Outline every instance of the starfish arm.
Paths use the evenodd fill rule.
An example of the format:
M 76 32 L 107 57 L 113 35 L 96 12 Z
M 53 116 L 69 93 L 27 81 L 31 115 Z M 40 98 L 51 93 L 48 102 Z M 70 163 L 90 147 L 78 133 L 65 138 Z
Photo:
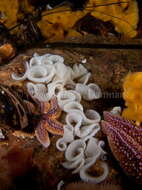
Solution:
M 46 148 L 50 145 L 50 141 L 48 131 L 45 129 L 44 124 L 43 122 L 39 122 L 39 123 L 35 131 L 35 135 L 38 141 Z
M 59 118 L 61 114 L 61 110 L 58 104 L 57 98 L 55 96 L 51 99 L 50 104 L 50 108 L 47 113 L 47 116 L 51 118 L 55 119 Z
M 63 136 L 64 133 L 63 124 L 54 119 L 50 118 L 47 118 L 44 123 L 44 128 L 47 130 L 49 130 L 47 131 L 54 135 L 59 135 Z
M 50 107 L 50 103 L 48 102 L 40 102 L 40 112 L 44 114 L 47 114 L 48 110 L 49 112 Z
M 133 124 L 131 121 L 130 121 L 126 119 L 121 117 L 121 116 L 113 114 L 110 112 L 105 111 L 103 114 L 104 118 L 104 120 L 108 122 L 113 125 L 115 125 L 115 127 L 119 127 L 118 128 L 123 130 L 127 130 L 127 128 L 132 129 L 130 128 L 135 128 L 134 122 Z
M 115 157 L 119 162 L 121 166 L 127 175 L 133 176 L 138 183 L 142 183 L 142 146 L 137 142 L 130 136 L 124 131 L 118 129 L 114 127 L 110 124 L 108 122 L 102 121 L 102 128 L 103 132 L 107 135 L 108 141 L 112 152 Z
M 12 135 L 15 136 L 19 138 L 24 138 L 22 139 L 27 138 L 32 138 L 30 139 L 34 138 L 35 135 L 33 131 L 33 133 L 27 133 L 20 130 L 17 130 L 13 132 Z
M 121 130 L 125 132 L 133 138 L 141 145 L 142 145 L 142 127 L 136 126 L 135 124 L 128 120 L 121 117 L 122 116 L 115 115 L 109 112 L 104 112 L 104 117 L 105 121 L 106 121 L 111 124 L 111 125 L 119 130 Z

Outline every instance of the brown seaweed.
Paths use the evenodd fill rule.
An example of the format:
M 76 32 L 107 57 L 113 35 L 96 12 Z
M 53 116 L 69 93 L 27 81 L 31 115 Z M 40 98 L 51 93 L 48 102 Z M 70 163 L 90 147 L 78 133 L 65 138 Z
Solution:
M 1 104 L 0 115 L 2 120 L 5 120 L 3 121 L 16 129 L 25 129 L 29 124 L 29 118 L 32 117 L 32 114 L 35 113 L 36 109 L 33 103 L 31 102 L 27 99 L 23 99 L 23 97 L 16 92 L 16 91 L 11 88 L 4 86 L 1 85 L 0 88 L 0 98 Z
M 3 86 L 0 86 L 1 89 L 3 94 L 7 94 L 6 95 L 9 99 L 12 104 L 15 108 L 17 114 L 19 118 L 19 122 L 20 126 L 22 129 L 26 127 L 28 124 L 28 120 L 26 112 L 23 106 L 17 97 L 7 88 Z

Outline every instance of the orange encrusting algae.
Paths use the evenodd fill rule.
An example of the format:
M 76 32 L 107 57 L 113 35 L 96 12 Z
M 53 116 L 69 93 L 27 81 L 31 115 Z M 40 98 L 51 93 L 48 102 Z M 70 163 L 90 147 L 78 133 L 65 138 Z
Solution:
M 133 72 L 135 73 L 130 73 L 125 77 L 123 85 L 123 97 L 125 101 L 126 108 L 123 111 L 122 116 L 127 119 L 135 121 L 137 125 L 141 125 L 140 124 L 142 121 L 142 72 Z

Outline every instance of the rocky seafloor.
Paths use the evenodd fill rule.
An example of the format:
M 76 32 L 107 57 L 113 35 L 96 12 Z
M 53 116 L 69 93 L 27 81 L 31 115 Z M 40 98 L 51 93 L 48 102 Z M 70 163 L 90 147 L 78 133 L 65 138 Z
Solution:
M 91 72 L 92 76 L 91 81 L 99 85 L 102 91 L 102 98 L 98 100 L 94 100 L 91 104 L 84 102 L 85 107 L 97 110 L 101 115 L 104 110 L 109 110 L 116 106 L 124 106 L 124 102 L 122 96 L 122 85 L 124 77 L 129 72 L 142 70 L 142 62 L 141 64 L 142 57 L 141 50 L 112 50 L 85 48 L 57 48 L 34 49 L 29 50 L 17 56 L 8 64 L 3 63 L 3 64 L 0 68 L 0 85 L 12 88 L 16 91 L 24 94 L 26 90 L 24 82 L 12 80 L 11 75 L 13 73 L 23 74 L 24 70 L 23 63 L 31 58 L 31 57 L 35 52 L 41 55 L 47 53 L 57 54 L 63 56 L 66 64 L 70 66 L 81 63 Z M 79 180 L 78 175 L 72 175 L 70 170 L 63 168 L 61 164 L 64 159 L 64 152 L 59 152 L 56 148 L 55 143 L 58 138 L 57 136 L 51 136 L 51 145 L 46 149 L 34 138 L 24 138 L 24 139 L 13 136 L 12 134 L 15 129 L 8 119 L 8 114 L 6 118 L 1 117 L 0 125 L 6 137 L 6 141 L 0 144 L 0 189 L 11 189 L 15 190 L 19 189 L 32 188 L 36 190 L 52 189 L 56 189 L 58 183 L 63 180 L 67 183 L 77 181 Z M 110 169 L 110 172 L 108 177 L 104 183 L 109 183 L 122 184 L 127 190 L 132 184 L 134 188 L 137 186 L 133 183 L 131 184 L 129 179 L 125 176 L 114 159 L 106 142 L 106 148 L 109 153 L 108 156 L 108 161 Z M 100 138 L 106 140 L 104 136 L 100 133 Z M 82 63 L 84 59 L 86 59 L 86 63 Z M 1 106 L 3 101 L 1 97 Z

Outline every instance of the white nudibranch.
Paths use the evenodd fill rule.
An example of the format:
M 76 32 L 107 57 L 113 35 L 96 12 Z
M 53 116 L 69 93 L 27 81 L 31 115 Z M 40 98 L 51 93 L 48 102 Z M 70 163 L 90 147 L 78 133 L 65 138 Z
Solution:
M 104 150 L 102 148 L 103 143 L 104 145 L 103 141 L 99 141 L 95 138 L 92 137 L 88 142 L 87 146 L 85 151 L 86 161 L 83 167 L 81 168 L 80 173 L 80 177 L 83 181 L 91 183 L 99 183 L 105 179 L 108 175 L 109 172 L 107 164 L 103 161 L 101 161 L 100 167 L 103 168 L 103 174 L 99 175 L 101 176 L 95 177 L 94 177 L 88 174 L 87 171 L 93 164 L 95 164 L 96 161 L 104 155 L 106 154 Z
M 71 173 L 79 173 L 80 175 L 80 177 L 83 181 L 93 183 L 99 183 L 104 180 L 107 176 L 109 171 L 108 172 L 108 167 L 106 163 L 103 161 L 101 161 L 101 163 L 100 167 L 103 168 L 103 174 L 97 177 L 94 177 L 87 173 L 87 171 L 101 156 L 105 154 L 105 153 L 102 148 L 101 145 L 100 141 L 93 137 L 91 137 L 87 144 L 82 139 L 76 140 L 75 140 L 71 143 L 70 143 L 65 152 L 65 157 L 67 161 L 63 163 L 63 166 L 68 169 L 73 169 L 73 172 Z
M 65 151 L 67 147 L 67 143 L 69 143 L 73 141 L 74 139 L 74 134 L 73 127 L 68 125 L 65 125 L 64 128 L 64 134 L 62 138 L 58 139 L 58 142 L 57 140 L 56 145 L 57 149 L 61 151 Z
M 25 72 L 22 77 L 12 74 L 12 79 L 17 80 L 29 80 L 26 84 L 27 89 L 31 97 L 41 102 L 46 102 L 50 100 L 53 96 L 56 96 L 58 101 L 59 106 L 65 115 L 64 126 L 64 133 L 63 137 L 59 138 L 56 143 L 56 146 L 59 151 L 65 152 L 65 161 L 63 164 L 64 167 L 68 169 L 72 169 L 72 173 L 79 173 L 81 179 L 86 182 L 99 183 L 107 177 L 108 173 L 108 167 L 106 162 L 101 158 L 106 154 L 102 147 L 102 141 L 100 141 L 94 136 L 100 131 L 100 127 L 99 123 L 101 119 L 100 114 L 94 110 L 90 109 L 86 110 L 82 103 L 82 99 L 87 101 L 91 101 L 100 98 L 102 95 L 100 87 L 97 84 L 93 83 L 88 84 L 89 78 L 91 77 L 91 73 L 81 64 L 74 64 L 72 68 L 64 63 L 64 58 L 59 55 L 47 54 L 39 56 L 36 52 L 31 59 L 25 65 Z M 97 160 L 101 160 L 100 165 L 103 169 L 103 175 L 96 177 L 94 177 L 88 174 L 88 170 L 91 166 L 95 164 Z
M 45 85 L 43 84 L 36 84 L 29 82 L 25 85 L 27 86 L 28 93 L 34 98 L 42 102 L 49 101 L 50 97 L 49 97 L 47 89 Z
M 84 100 L 91 101 L 95 99 L 97 99 L 101 98 L 102 95 L 101 90 L 98 85 L 97 85 L 93 83 L 88 84 L 88 85 L 77 83 L 76 86 L 76 88 L 75 88 L 77 92 L 79 92 L 82 96 Z
M 57 96 L 58 102 L 61 108 L 64 110 L 64 106 L 69 103 L 75 101 L 76 102 L 80 102 L 81 100 L 81 95 L 77 92 L 73 90 L 63 90 L 59 92 Z

